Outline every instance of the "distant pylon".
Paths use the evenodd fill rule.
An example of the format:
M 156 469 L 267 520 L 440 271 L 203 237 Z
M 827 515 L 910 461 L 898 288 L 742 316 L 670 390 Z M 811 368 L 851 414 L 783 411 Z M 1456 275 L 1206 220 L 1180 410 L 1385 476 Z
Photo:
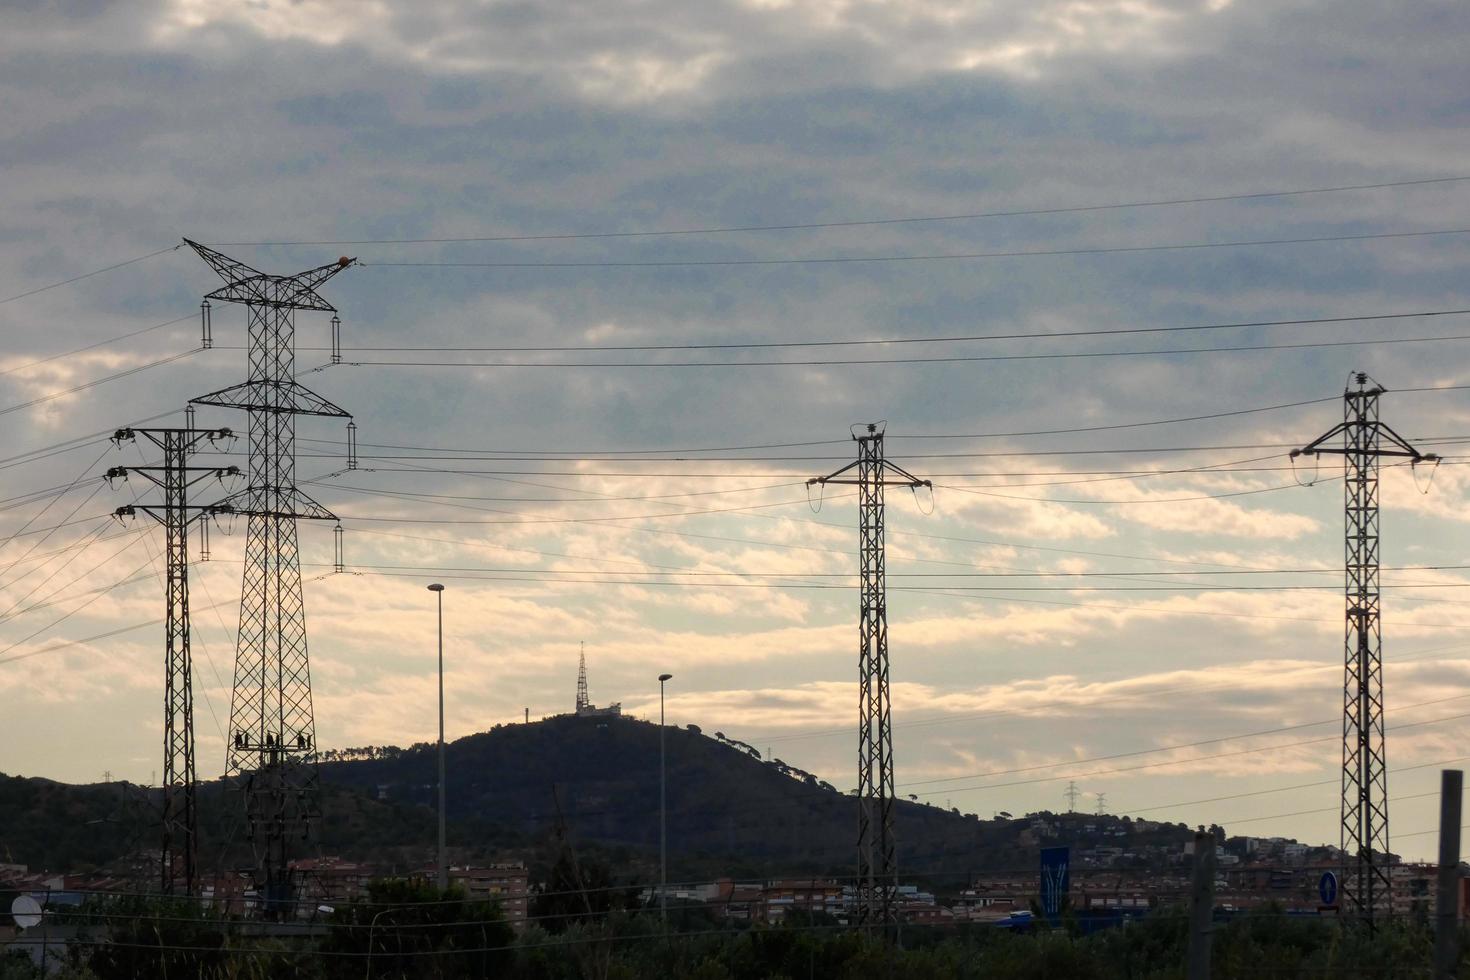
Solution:
M 858 817 L 856 897 L 857 924 L 885 926 L 895 921 L 897 880 L 894 805 L 895 790 L 891 722 L 890 678 L 886 607 L 885 508 L 884 489 L 889 485 L 917 488 L 933 486 L 884 459 L 884 432 L 879 424 L 866 424 L 864 433 L 852 432 L 858 448 L 856 461 L 827 476 L 808 480 L 808 486 L 833 484 L 858 486 L 860 519 L 860 581 Z
M 590 700 L 587 681 L 585 655 L 585 641 L 579 645 L 579 667 L 576 697 L 576 711 L 580 712 L 590 706 Z
M 286 914 L 291 898 L 289 842 L 306 838 L 317 810 L 316 745 L 296 520 L 335 520 L 336 516 L 296 487 L 294 433 L 298 414 L 350 418 L 349 414 L 295 381 L 295 314 L 297 310 L 336 312 L 315 290 L 354 262 L 349 257 L 290 276 L 267 275 L 203 245 L 185 240 L 226 283 L 205 299 L 245 305 L 248 313 L 248 381 L 193 400 L 197 404 L 243 409 L 248 413 L 250 449 L 247 487 L 227 501 L 248 523 L 226 769 L 243 790 L 248 834 L 255 852 L 257 889 L 268 915 Z
M 1344 456 L 1346 614 L 1341 796 L 1341 845 L 1344 852 L 1342 891 L 1346 909 L 1372 924 L 1375 918 L 1392 914 L 1389 837 L 1380 611 L 1379 490 L 1379 459 L 1384 456 L 1406 458 L 1413 464 L 1439 461 L 1434 454 L 1422 454 L 1379 419 L 1379 396 L 1386 390 L 1358 372 L 1344 396 L 1344 421 L 1291 456 L 1333 454 Z M 1341 434 L 1341 447 L 1323 445 Z
M 1068 813 L 1075 813 L 1078 798 L 1080 793 L 1074 781 L 1070 781 L 1064 794 L 1068 801 Z
M 205 441 L 215 444 L 234 435 L 227 429 L 201 431 L 192 428 L 118 429 L 112 439 L 118 446 L 142 436 L 163 452 L 163 464 L 110 468 L 107 473 L 109 481 L 137 473 L 164 491 L 163 504 L 136 503 L 115 509 L 119 519 L 141 512 L 157 521 L 165 530 L 166 581 L 164 720 L 164 775 L 162 785 L 160 884 L 163 894 L 171 894 L 181 881 L 185 894 L 193 894 L 197 883 L 197 841 L 196 768 L 193 711 L 188 576 L 188 529 L 196 519 L 229 510 L 216 505 L 190 505 L 188 490 L 205 479 L 239 475 L 238 467 L 187 466 L 187 458 Z

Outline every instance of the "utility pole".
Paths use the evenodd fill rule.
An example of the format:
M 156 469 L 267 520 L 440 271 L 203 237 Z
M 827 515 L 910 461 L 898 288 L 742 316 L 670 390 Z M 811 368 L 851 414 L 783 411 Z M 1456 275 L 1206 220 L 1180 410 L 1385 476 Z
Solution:
M 896 921 L 895 899 L 897 880 L 894 811 L 895 788 L 892 744 L 889 655 L 887 633 L 885 550 L 885 488 L 890 485 L 915 489 L 933 486 L 884 459 L 884 431 L 879 424 L 867 424 L 861 434 L 855 425 L 852 437 L 857 444 L 857 460 L 828 476 L 811 479 L 806 485 L 851 485 L 859 487 L 860 553 L 858 813 L 856 897 L 857 925 L 887 927 Z
M 188 532 L 195 519 L 229 511 L 228 505 L 190 505 L 188 490 L 205 479 L 240 475 L 237 467 L 187 466 L 187 459 L 206 441 L 212 445 L 235 438 L 229 429 L 198 430 L 191 428 L 118 429 L 112 439 L 118 447 L 142 437 L 163 452 L 163 464 L 109 468 L 108 481 L 138 474 L 154 484 L 164 492 L 163 504 L 135 504 L 118 507 L 114 513 L 119 519 L 143 513 L 157 521 L 165 530 L 166 582 L 164 717 L 164 776 L 162 784 L 162 839 L 160 869 L 161 892 L 170 895 L 181 879 L 185 895 L 193 895 L 197 881 L 197 837 L 196 770 L 188 593 Z
M 351 418 L 346 412 L 295 381 L 295 316 L 297 311 L 337 312 L 316 290 L 354 262 L 349 257 L 290 276 L 267 275 L 201 244 L 184 240 L 225 282 L 205 299 L 243 305 L 248 312 L 248 380 L 193 400 L 195 404 L 241 409 L 248 413 L 250 450 L 247 488 L 225 501 L 248 522 L 226 771 L 243 792 L 247 834 L 254 848 L 257 890 L 267 916 L 288 914 L 292 889 L 289 866 L 290 843 L 306 838 L 318 808 L 314 720 L 297 533 L 297 520 L 336 520 L 335 515 L 296 487 L 294 438 L 297 415 Z
M 1404 458 L 1414 464 L 1439 461 L 1436 455 L 1421 453 L 1379 419 L 1379 397 L 1386 390 L 1361 372 L 1344 394 L 1344 421 L 1299 450 L 1293 450 L 1291 456 L 1343 455 L 1344 463 L 1346 605 L 1341 784 L 1341 842 L 1345 863 L 1342 885 L 1346 911 L 1361 917 L 1371 928 L 1376 917 L 1392 915 L 1380 613 L 1379 467 L 1382 457 Z M 1342 446 L 1325 445 L 1340 435 Z
M 1195 835 L 1194 848 L 1194 863 L 1191 888 L 1186 973 L 1187 980 L 1210 980 L 1211 932 L 1213 921 L 1215 866 L 1215 840 L 1213 834 L 1200 832 Z

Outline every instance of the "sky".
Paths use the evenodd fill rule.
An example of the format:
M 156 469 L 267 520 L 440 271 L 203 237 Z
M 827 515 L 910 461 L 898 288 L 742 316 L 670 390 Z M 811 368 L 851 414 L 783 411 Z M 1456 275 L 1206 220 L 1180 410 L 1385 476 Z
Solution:
M 200 350 L 199 299 L 219 281 L 180 241 L 190 237 L 274 274 L 356 257 L 322 292 L 341 312 L 342 364 L 331 364 L 326 316 L 298 316 L 299 380 L 354 414 L 360 458 L 349 470 L 340 420 L 302 419 L 297 445 L 302 487 L 341 517 L 346 571 L 334 573 L 332 523 L 300 528 L 318 744 L 337 747 L 429 741 L 436 730 L 433 581 L 443 582 L 448 736 L 570 710 L 584 642 L 593 700 L 656 719 L 659 673 L 669 672 L 667 719 L 744 740 L 845 790 L 856 785 L 857 515 L 849 488 L 804 485 L 853 459 L 852 425 L 883 420 L 888 457 L 935 488 L 887 494 L 888 609 L 898 792 L 981 815 L 1063 808 L 1069 780 L 1086 808 L 1336 844 L 1343 636 L 1341 463 L 1287 456 L 1341 420 L 1343 389 L 1358 370 L 1381 384 L 1384 422 L 1444 464 L 1383 470 L 1384 649 L 1393 847 L 1410 858 L 1433 855 L 1438 768 L 1464 765 L 1470 722 L 1467 527 L 1469 392 L 1470 129 L 1462 44 L 1470 14 L 1460 3 L 841 0 L 407 2 L 12 2 L 0 15 L 0 330 L 0 469 L 0 771 L 72 781 L 156 780 L 161 763 L 161 532 L 107 516 L 149 489 L 100 477 L 143 456 L 104 437 L 126 423 L 181 424 L 188 399 L 245 378 L 243 309 L 215 306 L 212 349 Z M 244 527 L 218 526 L 191 573 L 200 776 L 223 770 Z M 245 428 L 241 413 L 201 408 L 199 425 Z

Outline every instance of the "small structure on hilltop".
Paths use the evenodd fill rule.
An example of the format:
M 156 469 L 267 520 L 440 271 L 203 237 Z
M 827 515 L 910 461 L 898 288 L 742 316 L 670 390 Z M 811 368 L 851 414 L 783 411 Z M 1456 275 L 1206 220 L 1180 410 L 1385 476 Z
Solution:
M 575 715 L 579 717 L 598 717 L 621 716 L 621 702 L 616 702 L 600 708 L 590 702 L 587 683 L 585 653 L 585 644 L 582 644 L 581 652 L 579 656 L 579 666 L 576 697 Z

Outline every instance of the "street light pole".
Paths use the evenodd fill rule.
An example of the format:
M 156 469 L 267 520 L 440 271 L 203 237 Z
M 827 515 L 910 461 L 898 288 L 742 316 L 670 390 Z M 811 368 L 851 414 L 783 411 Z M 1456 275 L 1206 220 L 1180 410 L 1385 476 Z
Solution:
M 444 728 L 443 622 L 442 595 L 444 588 L 443 584 L 435 583 L 428 586 L 429 590 L 436 593 L 438 609 L 438 822 L 437 885 L 441 893 L 448 890 L 448 867 L 446 861 L 445 755 Z
M 665 739 L 665 684 L 673 676 L 667 672 L 658 676 L 660 687 L 660 860 L 661 870 L 660 907 L 663 924 L 667 927 L 667 850 L 666 827 L 666 762 Z

